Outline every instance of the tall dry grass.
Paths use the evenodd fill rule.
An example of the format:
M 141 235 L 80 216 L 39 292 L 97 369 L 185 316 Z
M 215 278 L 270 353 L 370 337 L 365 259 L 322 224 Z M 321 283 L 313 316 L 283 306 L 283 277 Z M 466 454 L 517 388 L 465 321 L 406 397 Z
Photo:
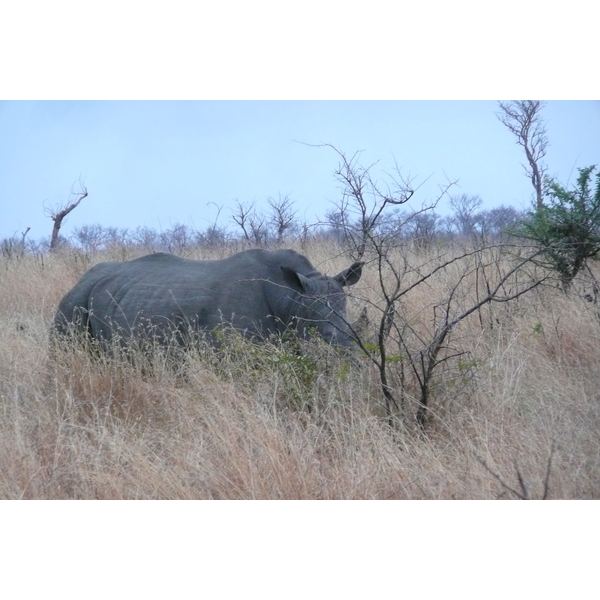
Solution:
M 320 344 L 311 344 L 300 354 L 288 345 L 256 347 L 236 338 L 219 353 L 203 347 L 176 360 L 158 351 L 151 362 L 144 356 L 133 362 L 94 356 L 78 345 L 50 356 L 47 333 L 59 299 L 95 261 L 134 258 L 124 249 L 89 258 L 71 253 L 0 261 L 0 498 L 186 498 L 205 499 L 296 498 L 513 498 L 524 491 L 532 498 L 597 498 L 600 494 L 600 323 L 596 306 L 552 288 L 538 288 L 511 304 L 487 307 L 460 324 L 451 340 L 455 348 L 469 353 L 468 358 L 440 372 L 435 388 L 432 417 L 425 435 L 407 419 L 391 429 L 385 417 L 377 372 L 367 359 L 351 361 Z M 405 298 L 399 312 L 427 335 L 432 319 L 432 305 L 463 272 L 458 264 Z M 372 313 L 381 304 L 376 268 L 368 263 L 348 305 L 352 319 L 367 302 Z M 302 250 L 323 273 L 336 274 L 350 263 L 341 247 L 316 243 Z M 477 282 L 469 274 L 456 302 L 467 304 L 477 296 Z M 410 261 L 439 262 L 439 251 L 405 256 Z M 194 253 L 191 257 L 208 258 L 223 255 L 222 249 L 213 255 Z M 407 395 L 414 393 L 407 378 Z

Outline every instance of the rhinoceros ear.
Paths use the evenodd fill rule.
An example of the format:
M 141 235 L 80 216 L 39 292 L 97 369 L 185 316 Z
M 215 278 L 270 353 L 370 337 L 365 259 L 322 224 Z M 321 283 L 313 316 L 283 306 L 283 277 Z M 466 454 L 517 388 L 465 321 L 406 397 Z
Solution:
M 286 283 L 293 289 L 301 293 L 308 293 L 311 288 L 311 284 L 310 280 L 300 273 L 299 273 L 288 267 L 281 266 L 281 269 L 283 273 Z
M 351 286 L 358 282 L 361 277 L 362 273 L 363 262 L 356 262 L 347 269 L 335 276 L 334 279 L 342 286 Z

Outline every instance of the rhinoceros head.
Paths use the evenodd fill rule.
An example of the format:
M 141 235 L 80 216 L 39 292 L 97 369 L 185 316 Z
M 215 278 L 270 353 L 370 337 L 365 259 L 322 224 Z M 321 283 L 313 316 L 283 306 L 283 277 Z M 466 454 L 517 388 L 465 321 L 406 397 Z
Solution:
M 335 345 L 348 346 L 353 343 L 353 335 L 348 320 L 346 310 L 346 296 L 343 288 L 354 285 L 361 278 L 363 262 L 357 262 L 334 277 L 329 277 L 316 273 L 314 277 L 304 275 L 288 267 L 281 267 L 285 281 L 297 294 L 290 298 L 293 304 L 292 313 L 295 327 L 303 338 L 310 338 L 310 328 L 316 329 L 326 342 Z

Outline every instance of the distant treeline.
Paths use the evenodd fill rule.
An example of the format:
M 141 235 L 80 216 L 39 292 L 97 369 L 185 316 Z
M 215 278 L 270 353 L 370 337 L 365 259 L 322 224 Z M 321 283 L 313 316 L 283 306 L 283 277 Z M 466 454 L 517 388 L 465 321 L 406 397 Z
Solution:
M 160 251 L 178 253 L 190 248 L 245 244 L 260 247 L 274 246 L 296 241 L 307 241 L 313 239 L 330 239 L 341 243 L 352 237 L 352 233 L 363 227 L 359 215 L 337 207 L 327 212 L 323 221 L 309 224 L 299 219 L 293 202 L 286 196 L 277 200 L 269 199 L 267 209 L 260 209 L 253 203 L 245 205 L 239 202 L 226 223 L 222 225 L 215 223 L 201 230 L 179 222 L 164 230 L 145 227 L 130 229 L 104 226 L 99 224 L 85 225 L 77 228 L 67 237 L 59 236 L 59 248 L 80 250 L 84 252 L 97 252 L 120 246 L 152 252 Z M 474 238 L 483 242 L 510 235 L 511 228 L 527 217 L 526 213 L 505 205 L 487 210 L 481 210 L 482 199 L 464 194 L 450 198 L 451 215 L 442 216 L 431 208 L 418 211 L 394 208 L 372 228 L 371 234 L 391 240 L 412 241 L 423 245 L 465 237 Z M 50 236 L 34 240 L 24 233 L 0 240 L 0 252 L 7 257 L 22 255 L 26 253 L 44 253 L 49 251 Z

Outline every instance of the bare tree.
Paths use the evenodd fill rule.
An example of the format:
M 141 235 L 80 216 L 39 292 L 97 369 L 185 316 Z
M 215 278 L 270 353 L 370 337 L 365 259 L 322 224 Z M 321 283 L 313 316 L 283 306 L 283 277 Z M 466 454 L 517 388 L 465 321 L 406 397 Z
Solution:
M 229 236 L 227 231 L 225 228 L 221 227 L 214 223 L 206 228 L 204 231 L 196 233 L 196 242 L 198 245 L 212 247 L 220 247 L 222 248 L 226 246 L 229 240 Z
M 160 237 L 157 231 L 151 228 L 138 226 L 135 230 L 130 233 L 130 239 L 134 245 L 148 251 L 155 252 L 160 246 Z
M 26 237 L 31 228 L 27 227 L 25 231 L 21 232 L 20 242 L 15 234 L 9 238 L 4 238 L 0 243 L 0 253 L 8 258 L 23 258 L 26 250 Z
M 378 370 L 387 415 L 392 426 L 395 414 L 406 415 L 407 379 L 412 376 L 418 392 L 413 396 L 418 404 L 414 416 L 420 428 L 425 429 L 431 410 L 433 390 L 441 368 L 451 364 L 458 365 L 459 370 L 470 363 L 463 357 L 470 352 L 456 348 L 452 335 L 459 324 L 471 315 L 478 313 L 483 327 L 482 309 L 493 304 L 511 302 L 543 283 L 544 279 L 529 276 L 524 270 L 540 250 L 533 249 L 533 254 L 526 253 L 527 249 L 518 246 L 513 249 L 513 258 L 509 257 L 505 246 L 488 246 L 452 255 L 445 260 L 441 255 L 436 265 L 429 260 L 412 262 L 405 251 L 385 245 L 377 245 L 369 250 L 378 254 L 374 262 L 378 275 L 378 289 L 382 301 L 378 306 L 370 305 L 378 313 L 372 327 L 366 327 L 362 321 L 353 327 L 358 344 Z M 403 305 L 411 293 L 421 294 L 430 288 L 431 282 L 445 274 L 447 289 L 445 295 L 424 306 L 418 319 L 403 313 Z M 478 289 L 474 300 L 469 293 L 473 280 L 482 280 L 476 284 Z M 365 330 L 375 330 L 375 336 L 365 335 Z M 503 253 L 505 262 L 502 269 L 500 263 Z
M 418 210 L 396 215 L 398 221 L 391 230 L 379 226 L 380 220 L 389 219 L 386 207 L 405 203 L 412 195 L 410 188 L 399 194 L 381 193 L 384 184 L 375 184 L 368 168 L 359 166 L 355 154 L 350 161 L 336 149 L 342 160 L 335 175 L 342 184 L 342 200 L 332 214 L 351 240 L 353 254 L 367 257 L 366 265 L 376 269 L 377 277 L 376 291 L 379 298 L 369 301 L 369 309 L 377 312 L 372 327 L 365 311 L 353 328 L 356 341 L 377 370 L 385 408 L 389 423 L 393 427 L 398 415 L 405 417 L 410 402 L 416 401 L 414 419 L 421 429 L 425 428 L 432 411 L 432 400 L 441 373 L 450 370 L 459 372 L 475 362 L 463 358 L 471 351 L 456 346 L 455 336 L 460 323 L 478 313 L 483 327 L 482 311 L 496 304 L 511 302 L 538 286 L 543 281 L 525 272 L 537 250 L 515 246 L 510 254 L 504 246 L 478 245 L 457 252 L 453 249 L 421 255 L 404 242 L 398 231 L 414 231 L 454 184 L 451 180 L 441 188 L 437 199 Z M 428 299 L 418 318 L 404 313 L 407 299 L 415 296 Z M 469 219 L 480 203 L 479 197 L 465 197 L 458 204 L 467 210 Z M 431 291 L 437 288 L 443 290 L 439 297 L 432 296 Z M 474 299 L 472 294 L 473 284 L 478 288 Z M 347 215 L 358 216 L 354 222 Z M 441 286 L 431 284 L 437 280 Z
M 256 210 L 254 201 L 249 204 L 242 203 L 238 199 L 237 206 L 232 214 L 232 219 L 242 230 L 245 240 L 258 246 L 266 245 L 268 236 L 267 219 L 263 213 Z
M 251 218 L 251 215 L 254 209 L 254 202 L 250 203 L 249 205 L 236 200 L 237 205 L 232 214 L 232 219 L 242 230 L 245 240 L 249 242 L 251 241 L 250 230 L 250 226 L 249 222 Z
M 509 229 L 524 218 L 524 214 L 511 206 L 501 205 L 483 212 L 480 217 L 480 218 L 485 221 L 489 230 L 492 235 L 499 236 L 505 235 L 510 233 Z
M 546 149 L 548 145 L 545 124 L 541 117 L 541 111 L 545 105 L 544 101 L 536 100 L 499 102 L 501 112 L 497 113 L 497 117 L 515 136 L 518 144 L 524 148 L 529 166 L 524 166 L 526 173 L 530 178 L 536 194 L 536 207 L 543 206 L 543 178 L 546 170 L 540 161 L 546 154 Z
M 260 247 L 267 245 L 269 234 L 268 226 L 266 222 L 266 216 L 262 213 L 254 212 L 251 217 L 249 222 L 254 244 Z
M 48 216 L 54 221 L 49 248 L 53 250 L 57 248 L 59 241 L 59 235 L 60 229 L 66 216 L 78 206 L 82 200 L 88 196 L 88 192 L 80 179 L 79 183 L 81 190 L 78 192 L 71 191 L 71 199 L 66 206 L 57 206 L 53 209 L 46 209 Z
M 224 247 L 228 244 L 230 236 L 226 227 L 218 225 L 218 221 L 223 210 L 223 206 L 212 201 L 207 203 L 207 206 L 212 205 L 216 208 L 216 215 L 213 221 L 202 231 L 198 230 L 194 230 L 193 234 L 194 238 L 194 242 L 196 246 L 201 246 L 216 247 L 220 246 Z
M 84 252 L 95 252 L 105 248 L 107 235 L 105 228 L 98 224 L 92 225 L 84 225 L 73 230 L 72 238 L 76 244 L 82 248 Z
M 329 235 L 333 236 L 336 241 L 341 242 L 347 242 L 347 232 L 349 228 L 349 223 L 346 222 L 347 214 L 347 210 L 341 209 L 339 205 L 335 209 L 327 211 L 325 215 L 325 224 L 327 227 L 327 231 Z
M 483 200 L 478 196 L 470 196 L 466 194 L 450 197 L 449 203 L 453 211 L 457 230 L 460 235 L 469 236 L 474 233 L 476 222 L 477 210 L 482 204 Z
M 419 247 L 424 249 L 430 247 L 434 240 L 437 233 L 438 223 L 441 217 L 436 213 L 432 211 L 428 212 L 414 211 L 406 218 L 406 223 L 404 227 L 408 236 L 412 238 L 415 244 Z
M 194 230 L 190 227 L 181 223 L 175 223 L 171 228 L 161 232 L 159 235 L 160 242 L 169 252 L 178 255 L 182 255 L 187 252 L 193 247 L 195 234 Z
M 271 225 L 276 236 L 277 243 L 281 243 L 287 233 L 292 232 L 294 228 L 297 211 L 293 210 L 293 202 L 288 195 L 282 196 L 280 193 L 278 199 L 270 198 L 267 201 L 271 209 L 269 219 Z

